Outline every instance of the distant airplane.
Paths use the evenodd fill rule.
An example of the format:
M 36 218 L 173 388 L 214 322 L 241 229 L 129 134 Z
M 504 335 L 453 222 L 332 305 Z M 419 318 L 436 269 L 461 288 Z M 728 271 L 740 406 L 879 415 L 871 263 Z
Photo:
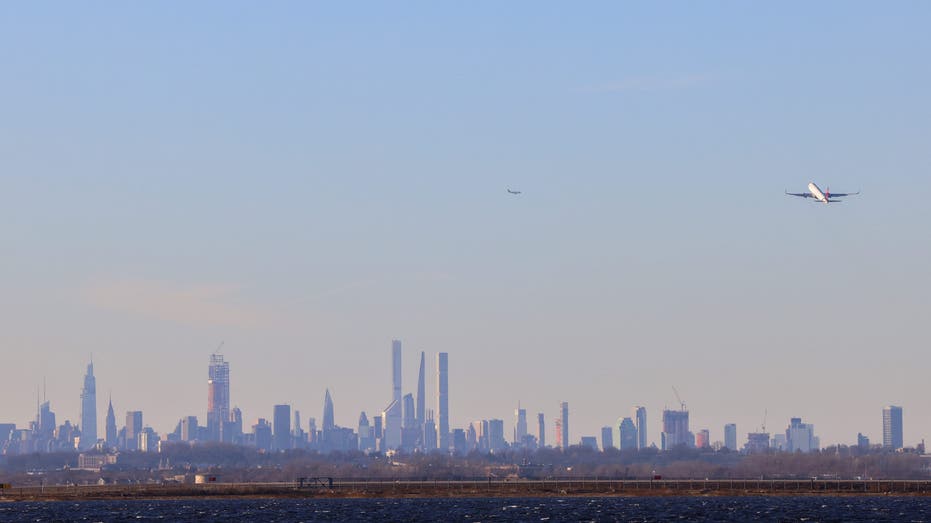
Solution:
M 509 188 L 508 187 L 507 192 L 513 195 L 520 195 L 522 192 L 518 190 L 513 190 Z
M 831 199 L 833 198 L 851 196 L 860 194 L 860 190 L 854 193 L 831 193 L 829 188 L 825 191 L 822 192 L 818 186 L 813 181 L 808 184 L 808 193 L 788 193 L 786 190 L 786 194 L 789 195 L 807 198 L 813 198 L 818 201 L 826 204 L 829 203 L 839 202 L 843 200 Z

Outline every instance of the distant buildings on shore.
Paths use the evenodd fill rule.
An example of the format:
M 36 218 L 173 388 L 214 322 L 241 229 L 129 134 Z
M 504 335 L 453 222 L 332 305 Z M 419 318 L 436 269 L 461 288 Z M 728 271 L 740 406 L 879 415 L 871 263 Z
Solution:
M 528 424 L 527 410 L 518 402 L 509 439 L 505 437 L 505 422 L 501 419 L 476 420 L 460 428 L 450 428 L 448 353 L 440 352 L 435 355 L 435 409 L 426 409 L 426 353 L 420 352 L 416 392 L 404 394 L 402 378 L 402 341 L 391 341 L 391 393 L 386 407 L 371 417 L 364 411 L 359 414 L 357 427 L 343 427 L 336 425 L 335 402 L 329 388 L 325 391 L 321 426 L 313 416 L 304 423 L 300 413 L 286 403 L 273 405 L 271 421 L 261 417 L 245 427 L 241 410 L 230 403 L 230 365 L 220 353 L 211 354 L 208 363 L 206 425 L 200 425 L 197 415 L 182 416 L 173 431 L 161 435 L 143 423 L 142 411 L 126 411 L 124 425 L 118 429 L 112 399 L 108 401 L 103 438 L 98 438 L 96 379 L 92 362 L 88 363 L 81 392 L 80 426 L 67 421 L 59 425 L 47 399 L 37 403 L 36 419 L 20 430 L 12 423 L 0 423 L 0 454 L 11 454 L 101 450 L 156 452 L 162 442 L 214 442 L 255 447 L 268 452 L 303 449 L 331 452 L 336 451 L 449 453 L 466 454 L 473 451 L 495 453 L 511 449 L 532 450 L 549 447 L 544 412 L 538 412 L 535 433 Z M 771 434 L 763 430 L 748 433 L 744 445 L 739 445 L 736 423 L 725 424 L 722 441 L 712 441 L 710 429 L 690 430 L 689 411 L 681 401 L 679 409 L 663 409 L 659 451 L 682 447 L 752 453 L 779 451 L 809 453 L 822 447 L 813 425 L 794 416 L 783 433 Z M 619 417 L 614 425 L 601 428 L 600 450 L 631 451 L 649 448 L 646 407 L 632 406 L 630 417 Z M 576 445 L 599 451 L 597 436 L 583 436 L 571 441 L 569 402 L 560 402 L 553 425 L 553 448 L 564 450 Z M 882 409 L 883 450 L 903 451 L 903 408 L 891 405 Z M 857 434 L 857 446 L 862 450 L 876 449 L 864 435 Z

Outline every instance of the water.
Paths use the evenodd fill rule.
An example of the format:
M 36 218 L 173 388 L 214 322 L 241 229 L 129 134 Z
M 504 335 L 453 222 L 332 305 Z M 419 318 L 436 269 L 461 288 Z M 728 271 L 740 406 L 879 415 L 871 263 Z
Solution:
M 32 502 L 0 503 L 0 521 L 134 521 L 259 521 L 282 522 L 321 521 L 376 521 L 380 522 L 453 521 L 475 522 L 486 521 L 628 521 L 632 522 L 675 521 L 785 521 L 807 522 L 894 521 L 912 522 L 931 521 L 931 498 L 909 497 L 836 497 L 790 496 L 760 497 L 540 498 L 347 499 L 309 499 L 157 500 L 65 502 Z

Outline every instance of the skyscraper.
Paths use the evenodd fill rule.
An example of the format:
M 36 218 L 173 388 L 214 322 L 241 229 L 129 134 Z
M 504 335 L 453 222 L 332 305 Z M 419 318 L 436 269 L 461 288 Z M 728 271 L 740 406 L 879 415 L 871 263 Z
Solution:
M 561 448 L 567 449 L 569 445 L 569 411 L 568 402 L 562 402 L 560 405 L 560 414 Z
M 506 445 L 503 420 L 499 419 L 492 419 L 487 422 L 488 433 L 487 431 L 488 449 L 492 452 L 499 452 L 505 449 Z
M 903 412 L 902 407 L 889 405 L 883 409 L 883 447 L 895 450 L 903 448 Z
M 683 409 L 675 411 L 667 409 L 663 411 L 663 431 L 661 435 L 662 450 L 669 450 L 681 445 L 692 446 L 691 435 L 689 428 L 689 412 Z
M 449 414 L 448 391 L 448 354 L 440 351 L 437 355 L 437 408 L 439 425 L 438 430 L 439 451 L 443 452 L 448 452 L 450 444 L 449 437 Z
M 138 435 L 142 432 L 143 426 L 143 413 L 140 411 L 127 411 L 126 417 L 125 434 L 125 450 L 138 450 Z
M 392 401 L 402 402 L 402 348 L 401 341 L 397 340 L 392 340 L 392 383 L 393 387 L 392 392 Z
M 424 451 L 427 452 L 435 451 L 437 447 L 437 441 L 436 426 L 432 409 L 427 411 L 425 421 L 423 425 L 423 439 L 422 437 Z
M 695 435 L 695 446 L 698 448 L 708 448 L 711 446 L 710 437 L 710 431 L 707 429 L 703 429 L 698 431 Z
M 105 428 L 106 443 L 108 448 L 116 448 L 118 444 L 118 434 L 112 402 L 112 396 L 109 401 L 108 410 L 106 415 Z
M 736 424 L 731 423 L 724 426 L 724 446 L 728 449 L 734 451 L 738 451 L 737 442 L 737 431 Z
M 602 427 L 601 432 L 601 436 L 602 450 L 606 451 L 609 449 L 614 448 L 613 437 L 613 431 L 612 427 L 608 426 L 606 427 Z
M 817 439 L 814 435 L 814 428 L 813 424 L 802 423 L 801 418 L 791 418 L 789 427 L 786 430 L 786 444 L 788 452 L 801 452 L 806 453 L 818 449 Z
M 207 430 L 208 434 L 207 438 L 212 441 L 230 441 L 230 436 L 224 433 L 225 426 L 230 420 L 229 363 L 224 361 L 223 355 L 215 353 L 210 355 L 210 363 L 208 369 Z
M 526 409 L 521 408 L 520 403 L 515 411 L 515 425 L 513 439 L 514 444 L 522 444 L 527 434 L 527 426 Z
M 273 423 L 272 450 L 284 450 L 290 448 L 290 423 L 291 419 L 290 409 L 290 405 L 286 404 L 274 405 L 273 414 Z
M 79 446 L 81 450 L 86 450 L 94 446 L 97 441 L 96 387 L 96 383 L 93 371 L 93 362 L 90 362 L 87 367 L 87 372 L 84 378 L 84 384 L 81 395 L 81 434 Z
M 326 438 L 326 434 L 335 429 L 334 406 L 328 387 L 325 392 L 325 398 L 322 421 L 322 429 L 324 434 L 324 438 Z
M 647 448 L 647 415 L 645 407 L 641 406 L 634 406 L 632 416 L 637 432 L 637 449 L 643 449 Z
M 422 428 L 425 421 L 425 354 L 422 350 L 421 354 L 418 378 L 416 406 L 416 422 L 418 427 Z
M 635 450 L 639 448 L 638 437 L 638 431 L 632 418 L 628 417 L 625 417 L 618 420 L 619 446 L 620 450 Z
M 545 420 L 544 413 L 540 412 L 542 413 L 538 413 L 538 444 L 539 448 L 546 448 L 545 429 Z

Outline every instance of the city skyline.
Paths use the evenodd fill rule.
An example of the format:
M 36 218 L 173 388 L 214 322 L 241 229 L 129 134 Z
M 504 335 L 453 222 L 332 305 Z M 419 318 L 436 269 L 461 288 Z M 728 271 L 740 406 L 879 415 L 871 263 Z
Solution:
M 417 351 L 426 351 L 425 388 L 437 427 L 445 422 L 435 399 L 437 352 L 450 354 L 449 429 L 488 418 L 512 422 L 514 405 L 545 415 L 547 444 L 554 445 L 559 402 L 570 404 L 570 444 L 630 415 L 631 405 L 646 406 L 649 441 L 660 445 L 663 407 L 677 408 L 673 385 L 690 407 L 690 426 L 719 439 L 724 423 L 736 423 L 741 434 L 800 417 L 826 442 L 883 441 L 875 413 L 892 404 L 904 407 L 904 440 L 912 444 L 931 435 L 931 406 L 921 364 L 929 341 L 921 321 L 931 295 L 931 244 L 922 240 L 931 221 L 931 97 L 929 3 L 820 3 L 798 7 L 697 3 L 674 6 L 596 1 L 579 8 L 554 3 L 353 5 L 288 2 L 275 7 L 209 1 L 189 4 L 15 4 L 0 15 L 0 49 L 6 50 L 0 132 L 1 352 L 7 387 L 26 397 L 42 382 L 58 416 L 79 423 L 83 371 L 93 353 L 98 427 L 111 392 L 119 426 L 128 411 L 143 411 L 145 423 L 164 431 L 195 412 L 204 421 L 205 361 L 221 340 L 230 369 L 230 398 L 251 425 L 284 401 L 317 423 L 327 387 L 336 405 L 336 425 L 354 428 L 363 409 L 372 421 L 392 397 L 386 340 L 404 339 L 404 393 L 416 393 Z M 856 201 L 821 206 L 784 196 L 811 181 L 836 190 L 862 190 Z M 37 406 L 25 400 L 4 405 L 0 420 L 31 421 Z
M 402 371 L 403 345 L 399 339 L 391 342 L 391 397 L 401 393 L 405 401 L 398 420 L 392 421 L 383 411 L 375 420 L 375 439 L 370 444 L 372 449 L 384 450 L 379 433 L 384 430 L 386 448 L 420 448 L 427 443 L 438 446 L 443 437 L 434 421 L 432 408 L 421 417 L 425 402 L 425 350 L 420 352 L 416 407 L 413 393 L 403 394 Z M 243 444 L 228 432 L 244 435 L 241 409 L 229 407 L 229 362 L 216 351 L 209 356 L 207 387 L 206 417 L 184 416 L 177 423 L 181 441 L 222 441 Z M 708 428 L 698 429 L 689 423 L 689 412 L 675 390 L 680 403 L 679 410 L 663 408 L 660 442 L 649 441 L 648 445 L 664 450 L 683 445 L 700 448 L 720 445 L 733 450 L 760 449 L 760 429 L 737 433 L 736 423 L 726 423 L 720 437 Z M 646 408 L 640 405 L 631 406 L 632 417 L 619 417 L 613 426 L 604 426 L 590 434 L 570 435 L 568 402 L 560 402 L 553 433 L 556 448 L 578 445 L 591 445 L 598 449 L 598 441 L 623 450 L 643 448 L 641 441 L 649 433 L 638 428 L 647 417 Z M 160 438 L 164 439 L 170 431 L 161 431 L 142 422 L 143 411 L 126 411 L 126 423 L 117 436 L 113 420 L 112 398 L 108 398 L 108 414 L 102 443 L 130 450 L 151 450 Z M 842 441 L 822 443 L 811 424 L 793 416 L 783 434 L 778 430 L 768 432 L 763 445 L 782 450 L 807 452 L 836 444 L 861 446 L 870 439 L 858 431 L 854 444 Z M 268 449 L 291 449 L 296 443 L 294 438 L 304 434 L 299 409 L 293 409 L 294 425 L 291 424 L 292 403 L 273 405 L 270 425 L 260 414 L 253 426 L 254 438 L 256 427 L 268 427 Z M 37 407 L 34 434 L 48 441 L 58 422 L 64 421 L 66 430 L 80 429 L 80 438 L 74 438 L 75 450 L 88 450 L 97 441 L 98 423 L 93 424 L 91 433 L 84 432 L 84 425 L 72 425 L 69 418 L 57 416 L 51 408 L 51 400 L 47 399 Z M 504 420 L 493 417 L 466 424 L 467 440 L 491 450 L 503 449 L 507 444 Z M 329 387 L 325 389 L 320 437 L 314 430 L 315 416 L 309 416 L 307 444 L 320 445 L 314 438 L 323 437 L 322 450 L 344 448 L 345 439 L 327 441 L 329 435 L 344 430 L 335 421 L 334 406 Z M 903 441 L 903 409 L 899 406 L 884 406 L 881 419 L 882 447 L 894 450 L 925 443 L 923 439 L 913 443 Z M 538 437 L 529 434 L 525 409 L 519 406 L 513 416 L 511 446 L 536 448 Z M 80 421 L 88 420 L 88 412 L 96 421 L 96 405 L 88 400 L 96 397 L 96 378 L 93 373 L 93 362 L 88 362 L 81 395 Z M 446 353 L 437 353 L 437 406 L 441 409 L 443 392 L 440 375 L 449 373 Z M 363 438 L 369 425 L 364 409 L 359 416 L 356 445 L 365 445 Z M 397 423 L 397 436 L 388 436 L 388 426 Z M 452 431 L 446 431 L 447 449 L 452 450 Z M 223 409 L 228 414 L 218 419 L 215 413 Z M 546 429 L 539 413 L 541 429 Z M 415 436 L 407 432 L 416 427 Z M 201 425 L 199 419 L 205 419 L 207 424 Z

